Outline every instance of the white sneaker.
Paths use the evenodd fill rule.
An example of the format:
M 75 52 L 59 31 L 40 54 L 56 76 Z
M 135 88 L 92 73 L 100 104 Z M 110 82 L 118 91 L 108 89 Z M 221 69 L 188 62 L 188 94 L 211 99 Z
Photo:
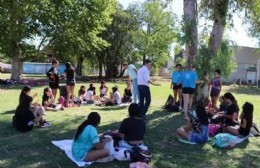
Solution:
M 51 124 L 49 122 L 45 121 L 41 124 L 40 125 L 41 128 L 46 128 L 51 126 Z
M 183 110 L 182 106 L 179 106 L 179 111 L 182 111 Z

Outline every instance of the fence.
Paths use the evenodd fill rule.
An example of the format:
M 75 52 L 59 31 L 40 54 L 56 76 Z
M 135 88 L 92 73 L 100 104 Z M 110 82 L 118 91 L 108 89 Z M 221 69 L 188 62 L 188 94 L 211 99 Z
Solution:
M 45 74 L 52 66 L 52 64 L 50 63 L 40 63 L 28 62 L 24 62 L 23 65 L 23 74 Z M 59 73 L 63 74 L 65 69 L 65 64 L 59 64 L 58 71 Z

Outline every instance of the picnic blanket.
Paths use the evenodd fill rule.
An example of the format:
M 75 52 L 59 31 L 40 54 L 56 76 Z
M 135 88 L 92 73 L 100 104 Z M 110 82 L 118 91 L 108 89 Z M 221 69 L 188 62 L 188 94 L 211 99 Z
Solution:
M 91 165 L 94 162 L 89 162 L 77 161 L 73 158 L 72 153 L 71 147 L 72 145 L 72 141 L 74 140 L 61 140 L 59 141 L 52 141 L 52 144 L 64 151 L 68 158 L 76 164 L 77 164 L 78 167 L 83 167 Z

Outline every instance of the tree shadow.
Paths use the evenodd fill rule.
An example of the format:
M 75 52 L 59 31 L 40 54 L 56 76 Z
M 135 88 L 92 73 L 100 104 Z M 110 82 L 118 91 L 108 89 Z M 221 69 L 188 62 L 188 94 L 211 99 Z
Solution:
M 15 110 L 10 110 L 0 113 L 0 115 L 12 115 L 13 114 L 14 115 L 15 114 Z
M 92 110 L 97 111 L 118 111 L 123 109 L 127 109 L 129 107 L 123 106 L 103 106 L 98 108 L 98 106 L 95 107 L 94 105 L 95 108 L 91 108 Z
M 241 94 L 254 95 L 259 95 L 260 93 L 260 89 L 253 87 L 232 87 L 228 89 L 227 92 L 229 92 L 237 94 Z

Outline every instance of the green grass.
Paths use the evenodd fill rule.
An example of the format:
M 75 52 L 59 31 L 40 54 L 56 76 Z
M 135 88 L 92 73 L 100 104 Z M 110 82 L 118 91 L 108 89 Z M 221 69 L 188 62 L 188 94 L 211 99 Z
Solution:
M 18 102 L 18 97 L 20 92 L 21 86 L 11 86 L 7 87 L 1 87 L 0 94 L 0 167 L 9 168 L 36 168 L 34 167 L 50 168 L 54 167 L 61 168 L 73 168 L 77 166 L 69 160 L 62 151 L 51 144 L 52 140 L 72 139 L 77 127 L 86 117 L 92 111 L 96 111 L 100 113 L 102 118 L 101 124 L 98 129 L 99 133 L 112 129 L 118 129 L 121 121 L 127 116 L 127 109 L 121 109 L 93 106 L 67 109 L 60 112 L 49 112 L 44 116 L 48 121 L 52 123 L 52 127 L 43 129 L 37 128 L 27 133 L 21 133 L 15 130 L 11 125 L 11 119 Z M 177 140 L 175 129 L 186 123 L 182 120 L 182 114 L 178 113 L 171 113 L 161 110 L 162 106 L 171 92 L 169 83 L 163 82 L 161 87 L 155 87 L 151 86 L 152 98 L 152 103 L 148 113 L 147 133 L 145 143 L 149 148 L 153 155 L 151 165 L 158 168 L 191 167 L 207 167 L 210 165 L 214 167 L 259 167 L 260 159 L 260 138 L 251 138 L 246 142 L 238 146 L 234 149 L 217 149 L 212 147 L 210 143 L 203 145 L 189 145 L 181 143 Z M 246 101 L 252 102 L 255 106 L 254 117 L 254 121 L 260 125 L 260 91 L 253 88 L 234 88 L 231 86 L 225 86 L 224 91 L 231 90 L 235 95 L 240 106 Z M 115 162 L 104 164 L 94 164 L 89 168 L 99 168 L 103 167 L 110 168 L 127 168 L 130 162 Z M 42 93 L 43 87 L 34 87 L 32 92 L 39 92 L 39 100 Z M 117 83 L 122 91 L 125 86 L 123 83 Z M 109 83 L 109 89 L 115 84 Z M 77 85 L 78 88 L 82 83 Z

